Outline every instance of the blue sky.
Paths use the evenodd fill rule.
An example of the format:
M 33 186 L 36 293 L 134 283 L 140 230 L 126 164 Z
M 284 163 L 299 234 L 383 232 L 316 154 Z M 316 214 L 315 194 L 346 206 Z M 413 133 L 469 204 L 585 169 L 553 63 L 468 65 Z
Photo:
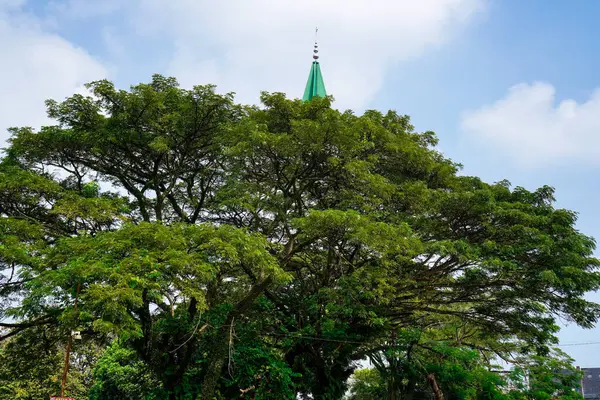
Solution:
M 600 2 L 589 0 L 567 2 L 534 0 L 522 1 L 511 0 L 490 3 L 485 19 L 468 26 L 462 35 L 451 43 L 399 66 L 388 74 L 386 87 L 371 104 L 376 108 L 394 108 L 410 115 L 418 129 L 431 129 L 437 132 L 443 152 L 466 166 L 464 173 L 481 176 L 489 181 L 495 181 L 505 178 L 518 185 L 531 189 L 546 184 L 555 187 L 558 206 L 575 210 L 580 213 L 578 227 L 585 233 L 600 239 L 600 210 L 598 206 L 600 148 L 595 147 L 592 154 L 584 159 L 547 156 L 550 161 L 525 165 L 516 161 L 509 151 L 522 145 L 518 139 L 505 148 L 494 148 L 494 143 L 481 143 L 460 131 L 461 117 L 466 110 L 478 109 L 483 105 L 492 104 L 505 96 L 509 87 L 522 83 L 544 82 L 555 86 L 556 92 L 555 105 L 566 99 L 572 99 L 580 103 L 585 103 L 600 84 L 600 33 L 597 17 L 600 13 Z M 600 344 L 562 347 L 582 366 L 597 366 Z M 600 342 L 600 329 L 585 330 L 570 325 L 561 332 L 561 342 L 568 343 Z M 572 132 L 581 147 L 591 144 Z M 600 294 L 592 294 L 588 297 L 600 302 Z M 517 134 L 525 136 L 531 133 L 524 130 Z M 591 132 L 600 138 L 600 129 Z M 537 154 L 537 149 L 533 147 L 527 150 Z
M 287 1 L 129 0 L 0 0 L 0 103 L 0 143 L 6 139 L 5 127 L 17 125 L 38 126 L 47 122 L 42 101 L 47 98 L 61 98 L 81 90 L 84 82 L 107 77 L 123 87 L 146 80 L 155 72 L 176 76 L 184 86 L 216 82 L 222 91 L 236 91 L 241 102 L 256 102 L 260 90 L 283 91 L 292 97 L 301 97 L 310 65 L 314 26 L 318 25 L 321 50 L 321 65 L 328 91 L 336 97 L 338 107 L 362 110 L 367 108 L 394 109 L 411 116 L 418 130 L 434 130 L 440 138 L 440 150 L 465 166 L 464 173 L 480 176 L 489 181 L 504 179 L 531 189 L 544 184 L 555 186 L 558 205 L 580 212 L 579 229 L 600 239 L 600 214 L 597 203 L 600 157 L 600 49 L 599 2 L 595 0 L 562 1 L 524 0 L 373 0 Z M 581 366 L 597 366 L 600 344 L 563 347 Z M 569 325 L 561 334 L 562 343 L 600 342 L 600 329 L 584 330 Z M 600 294 L 590 294 L 590 298 L 600 301 Z

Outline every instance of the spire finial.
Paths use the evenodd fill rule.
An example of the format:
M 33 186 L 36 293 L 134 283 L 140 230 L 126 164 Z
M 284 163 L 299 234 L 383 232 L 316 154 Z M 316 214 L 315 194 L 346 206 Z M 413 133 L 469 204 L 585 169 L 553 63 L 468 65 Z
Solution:
M 319 32 L 319 28 L 315 28 L 315 47 L 313 51 L 313 58 L 316 62 L 319 58 L 319 46 L 317 43 L 317 35 Z
M 315 41 L 313 53 L 313 57 L 314 61 L 312 63 L 311 69 L 306 86 L 303 98 L 304 101 L 308 101 L 315 97 L 326 97 L 326 92 L 320 68 L 318 51 L 318 45 L 317 41 L 318 27 L 315 27 Z

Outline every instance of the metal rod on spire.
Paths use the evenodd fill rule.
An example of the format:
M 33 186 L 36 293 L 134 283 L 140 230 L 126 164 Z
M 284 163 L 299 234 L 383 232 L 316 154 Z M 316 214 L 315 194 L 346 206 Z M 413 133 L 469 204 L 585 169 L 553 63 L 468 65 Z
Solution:
M 313 53 L 313 58 L 316 62 L 319 58 L 318 53 L 318 46 L 317 39 L 318 31 L 318 27 L 316 27 L 315 30 L 315 41 Z

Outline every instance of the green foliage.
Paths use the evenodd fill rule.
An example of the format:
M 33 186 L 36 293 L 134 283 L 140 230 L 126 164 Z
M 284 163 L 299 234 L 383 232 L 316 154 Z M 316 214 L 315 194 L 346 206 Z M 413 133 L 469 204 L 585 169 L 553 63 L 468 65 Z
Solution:
M 451 398 L 464 399 L 504 399 L 503 388 L 505 381 L 502 377 L 495 373 L 491 372 L 478 351 L 469 348 L 449 346 L 443 343 L 435 345 L 436 357 L 426 360 L 423 366 L 426 373 L 434 375 L 443 392 Z
M 583 396 L 579 392 L 581 373 L 573 368 L 571 360 L 559 351 L 545 357 L 535 356 L 521 358 L 519 366 L 514 366 L 507 374 L 494 372 L 486 363 L 481 353 L 467 348 L 438 344 L 427 356 L 419 360 L 412 354 L 406 354 L 398 361 L 404 368 L 394 369 L 395 361 L 388 357 L 386 364 L 378 364 L 373 368 L 355 371 L 351 379 L 350 393 L 346 400 L 402 399 L 407 397 L 417 399 L 431 398 L 432 390 L 426 377 L 433 376 L 445 398 L 467 400 L 540 400 L 545 399 L 582 400 Z M 395 382 L 404 382 L 399 386 L 395 386 Z
M 540 400 L 551 399 L 578 400 L 583 398 L 577 389 L 579 388 L 584 373 L 580 370 L 576 370 L 573 366 L 573 360 L 565 354 L 557 350 L 552 355 L 543 357 L 535 356 L 521 361 L 520 365 L 512 370 L 509 378 L 514 387 L 509 393 L 509 398 L 517 400 L 526 399 L 531 399 Z
M 458 175 L 459 166 L 432 148 L 438 142 L 433 132 L 416 133 L 407 116 L 369 111 L 361 115 L 333 110 L 330 97 L 306 102 L 286 99 L 283 94 L 262 94 L 262 108 L 235 105 L 232 95 L 218 95 L 212 85 L 181 89 L 175 79 L 155 75 L 150 83 L 121 90 L 106 80 L 87 85 L 93 96 L 74 95 L 62 102 L 48 101 L 48 112 L 57 124 L 39 129 L 15 128 L 0 168 L 0 340 L 9 340 L 28 330 L 42 328 L 62 333 L 76 329 L 84 332 L 87 343 L 103 346 L 106 339 L 118 340 L 97 366 L 95 389 L 99 395 L 120 385 L 131 393 L 179 398 L 220 397 L 292 398 L 296 395 L 327 399 L 341 398 L 360 359 L 382 356 L 396 363 L 385 380 L 410 367 L 412 381 L 417 371 L 434 373 L 446 389 L 469 396 L 495 381 L 469 349 L 498 356 L 545 354 L 556 340 L 556 316 L 564 316 L 588 328 L 600 317 L 600 306 L 585 300 L 585 293 L 600 288 L 599 261 L 593 257 L 594 240 L 575 230 L 576 213 L 553 208 L 553 189 L 545 187 L 532 191 Z M 135 383 L 135 373 L 154 378 Z M 398 335 L 394 347 L 389 343 L 393 331 Z M 402 363 L 408 353 L 417 363 Z M 449 360 L 465 367 L 454 370 Z M 397 379 L 394 388 L 407 385 Z M 79 285 L 78 308 L 74 303 Z
M 67 332 L 61 332 L 43 327 L 37 327 L 30 330 L 23 331 L 0 344 L 0 398 L 26 400 L 48 399 L 50 395 L 59 395 L 64 364 L 65 349 L 62 344 Z M 93 379 L 92 375 L 94 366 L 102 350 L 96 345 L 87 340 L 82 342 L 74 341 L 71 353 L 71 360 L 66 391 L 77 398 L 86 398 Z
M 114 342 L 105 352 L 96 365 L 94 372 L 95 383 L 90 390 L 89 397 L 90 400 L 116 400 L 120 399 L 127 400 L 149 399 L 154 398 L 160 387 L 160 382 L 151 373 L 148 368 L 138 357 L 134 350 L 121 346 L 118 342 Z
M 350 393 L 347 400 L 373 400 L 384 399 L 386 396 L 386 384 L 377 370 L 373 368 L 368 369 L 361 369 L 354 372 L 352 377 L 351 384 Z
M 37 330 L 18 335 L 0 347 L 0 398 L 13 398 L 21 400 L 30 400 L 46 398 L 60 393 L 61 364 L 63 357 L 54 341 L 46 339 L 43 331 Z
M 246 397 L 264 400 L 289 399 L 296 399 L 295 382 L 302 376 L 293 372 L 290 366 L 286 364 L 281 353 L 276 350 L 271 343 L 262 341 L 256 337 L 256 331 L 248 331 L 249 325 L 235 327 L 236 343 L 232 344 L 231 353 L 231 358 L 228 363 L 223 385 L 221 391 L 224 398 L 234 398 L 243 393 Z

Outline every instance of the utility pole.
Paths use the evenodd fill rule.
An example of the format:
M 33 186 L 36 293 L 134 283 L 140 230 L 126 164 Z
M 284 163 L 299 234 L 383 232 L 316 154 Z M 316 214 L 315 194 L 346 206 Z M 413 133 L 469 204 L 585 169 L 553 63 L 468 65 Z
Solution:
M 73 336 L 73 332 L 69 328 L 69 335 L 65 354 L 65 358 L 64 367 L 61 385 L 61 392 L 60 397 L 64 397 L 65 390 L 67 379 L 69 364 L 70 354 Z M 77 285 L 75 301 L 74 306 L 74 310 L 76 314 L 77 319 L 77 309 L 78 299 L 80 291 L 80 282 Z
M 389 368 L 391 373 L 388 378 L 387 400 L 396 400 L 397 397 L 398 385 L 396 374 L 398 373 L 398 369 L 399 365 L 398 360 L 398 354 L 396 344 L 397 336 L 397 332 L 394 328 L 391 333 L 391 346 L 392 350 L 389 361 Z

